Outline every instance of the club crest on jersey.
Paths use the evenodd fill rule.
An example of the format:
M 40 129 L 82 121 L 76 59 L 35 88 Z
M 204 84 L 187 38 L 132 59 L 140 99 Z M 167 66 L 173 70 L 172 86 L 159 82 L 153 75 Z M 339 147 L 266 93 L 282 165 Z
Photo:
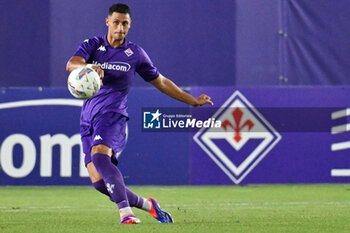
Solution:
M 212 117 L 222 122 L 221 129 L 207 128 L 203 128 L 195 134 L 194 139 L 201 148 L 220 168 L 235 184 L 239 184 L 259 163 L 270 151 L 278 142 L 281 138 L 280 134 L 272 126 L 261 114 L 239 91 L 235 91 L 233 94 Z
M 129 58 L 132 54 L 133 56 L 133 51 L 129 48 L 125 50 L 124 52 Z

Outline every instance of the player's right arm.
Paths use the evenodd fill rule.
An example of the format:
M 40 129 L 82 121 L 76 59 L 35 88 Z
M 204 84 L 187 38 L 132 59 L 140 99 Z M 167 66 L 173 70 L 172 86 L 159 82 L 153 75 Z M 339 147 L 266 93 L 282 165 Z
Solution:
M 82 67 L 90 67 L 96 71 L 102 79 L 104 76 L 104 72 L 102 69 L 95 65 L 87 64 L 84 58 L 79 56 L 72 56 L 67 63 L 66 68 L 67 71 L 70 72 L 74 70 L 75 69 Z

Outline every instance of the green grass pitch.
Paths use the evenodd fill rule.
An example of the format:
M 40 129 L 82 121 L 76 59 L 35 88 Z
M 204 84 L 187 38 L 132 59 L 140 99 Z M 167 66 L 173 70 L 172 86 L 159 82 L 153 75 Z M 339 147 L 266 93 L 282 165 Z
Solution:
M 350 232 L 350 185 L 264 185 L 262 186 L 130 186 L 131 190 L 145 197 L 151 196 L 157 198 L 162 208 L 170 212 L 175 220 L 175 224 L 160 224 L 147 213 L 140 210 L 135 210 L 135 214 L 141 219 L 142 224 L 136 225 L 120 225 L 117 208 L 108 198 L 100 194 L 91 187 L 0 187 L 0 233 L 9 232 L 13 233 L 20 232 L 30 233 L 49 232 L 100 232 L 147 232 L 174 232 L 178 233 L 189 232 L 208 232 L 212 233 L 231 232 L 308 232 Z

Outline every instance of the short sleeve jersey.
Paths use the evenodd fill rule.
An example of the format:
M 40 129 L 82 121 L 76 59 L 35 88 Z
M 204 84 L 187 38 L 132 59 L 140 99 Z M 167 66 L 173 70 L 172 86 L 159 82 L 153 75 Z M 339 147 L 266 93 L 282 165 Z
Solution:
M 87 63 L 93 64 L 101 68 L 104 72 L 103 85 L 98 93 L 93 98 L 85 100 L 83 105 L 81 117 L 86 120 L 90 119 L 98 113 L 111 112 L 117 112 L 128 117 L 126 103 L 129 90 L 137 72 L 145 81 L 150 81 L 155 79 L 160 75 L 156 67 L 155 67 L 147 54 L 141 47 L 127 40 L 120 46 L 116 48 L 112 47 L 107 40 L 107 36 L 105 35 L 100 37 L 96 37 L 84 41 L 79 47 L 73 56 L 79 56 L 84 58 Z

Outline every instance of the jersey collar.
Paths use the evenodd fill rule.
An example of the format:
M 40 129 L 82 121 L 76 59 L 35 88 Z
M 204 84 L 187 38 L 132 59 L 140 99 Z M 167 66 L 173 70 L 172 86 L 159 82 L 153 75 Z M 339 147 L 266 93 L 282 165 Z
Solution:
M 103 36 L 103 46 L 108 47 L 108 46 L 112 48 L 113 48 L 109 43 L 107 39 L 107 34 Z M 116 48 L 127 48 L 129 43 L 130 42 L 126 39 L 125 39 L 123 44 L 120 46 Z

